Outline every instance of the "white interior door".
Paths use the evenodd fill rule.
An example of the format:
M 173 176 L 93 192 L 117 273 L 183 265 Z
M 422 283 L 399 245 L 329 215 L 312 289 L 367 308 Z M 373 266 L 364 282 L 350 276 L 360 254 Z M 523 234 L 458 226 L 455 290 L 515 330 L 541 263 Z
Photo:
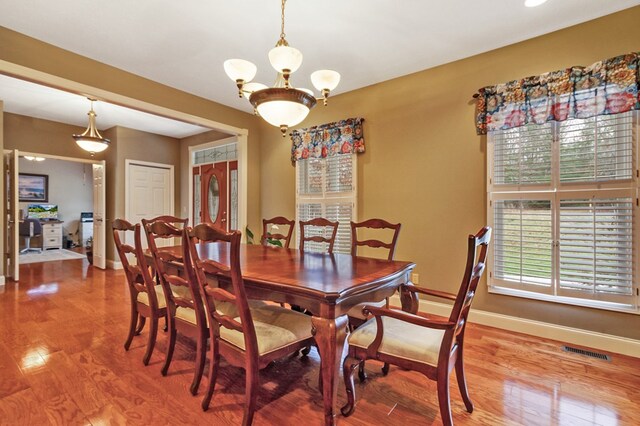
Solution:
M 106 197 L 105 184 L 105 163 L 103 160 L 100 164 L 93 164 L 93 253 L 93 265 L 101 269 L 106 269 L 106 263 L 105 230 L 105 201 Z
M 126 191 L 126 220 L 133 224 L 139 223 L 144 218 L 148 219 L 163 215 L 174 215 L 173 183 L 173 170 L 170 166 L 158 165 L 152 165 L 131 162 L 127 164 L 127 173 L 128 179 Z M 142 244 L 146 249 L 146 239 L 142 237 Z M 131 233 L 127 233 L 127 238 L 132 239 Z M 126 243 L 133 245 L 134 241 L 130 240 Z
M 6 275 L 16 281 L 19 280 L 19 212 L 18 171 L 18 151 L 14 150 L 5 154 L 5 169 L 7 195 L 6 199 L 7 217 L 7 233 L 5 243 L 5 253 L 7 253 L 5 268 Z

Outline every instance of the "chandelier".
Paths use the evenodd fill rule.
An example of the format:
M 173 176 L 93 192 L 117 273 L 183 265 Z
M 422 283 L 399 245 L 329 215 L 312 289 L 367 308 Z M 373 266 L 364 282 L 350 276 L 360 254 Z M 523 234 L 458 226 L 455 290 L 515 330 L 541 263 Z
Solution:
M 93 109 L 93 103 L 96 99 L 88 98 L 91 103 L 91 108 L 87 115 L 89 116 L 89 124 L 85 132 L 79 135 L 72 135 L 78 146 L 93 155 L 109 148 L 110 140 L 102 137 L 96 127 L 96 115 Z
M 274 48 L 268 54 L 270 63 L 278 73 L 273 88 L 260 83 L 251 82 L 256 75 L 257 67 L 251 62 L 240 59 L 230 59 L 224 62 L 225 73 L 237 84 L 239 97 L 246 97 L 254 108 L 255 113 L 259 115 L 271 125 L 279 127 L 284 137 L 289 127 L 295 126 L 304 120 L 317 101 L 322 100 L 326 107 L 329 93 L 336 88 L 340 80 L 340 73 L 330 70 L 321 70 L 313 72 L 310 77 L 313 85 L 322 94 L 322 98 L 316 98 L 312 90 L 304 88 L 296 88 L 291 85 L 290 76 L 302 65 L 303 55 L 299 50 L 289 46 L 285 36 L 285 6 L 286 0 L 281 1 L 281 32 L 280 37 Z

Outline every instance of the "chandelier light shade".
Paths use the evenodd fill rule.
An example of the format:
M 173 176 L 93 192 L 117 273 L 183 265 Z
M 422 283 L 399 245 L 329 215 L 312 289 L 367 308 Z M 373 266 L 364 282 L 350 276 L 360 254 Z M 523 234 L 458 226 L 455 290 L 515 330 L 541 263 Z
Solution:
M 103 137 L 96 128 L 96 115 L 93 109 L 93 102 L 96 100 L 89 98 L 91 104 L 91 108 L 87 115 L 89 116 L 89 124 L 85 132 L 79 135 L 72 135 L 78 146 L 93 155 L 109 148 L 110 140 Z
M 231 59 L 224 62 L 224 69 L 229 78 L 236 83 L 239 91 L 239 97 L 246 97 L 254 108 L 255 113 L 259 115 L 270 124 L 280 128 L 284 138 L 289 127 L 295 126 L 305 119 L 318 100 L 322 100 L 326 107 L 330 92 L 336 88 L 340 80 L 340 75 L 337 71 L 323 70 L 314 72 L 311 76 L 312 85 L 321 93 L 322 98 L 316 98 L 314 92 L 310 89 L 293 87 L 290 80 L 291 74 L 298 70 L 302 64 L 303 56 L 299 50 L 290 46 L 285 38 L 284 26 L 285 22 L 285 6 L 286 0 L 281 1 L 281 34 L 276 46 L 268 52 L 269 62 L 278 73 L 274 85 L 270 87 L 260 83 L 252 82 L 258 68 L 251 62 L 240 59 Z

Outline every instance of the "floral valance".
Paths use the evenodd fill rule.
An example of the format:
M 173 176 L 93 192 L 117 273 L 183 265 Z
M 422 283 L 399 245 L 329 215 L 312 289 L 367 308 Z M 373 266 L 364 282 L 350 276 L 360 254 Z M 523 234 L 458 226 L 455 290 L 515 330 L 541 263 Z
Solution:
M 298 130 L 294 130 L 291 134 L 292 145 L 291 152 L 291 158 L 292 162 L 302 159 L 313 158 L 323 158 L 341 154 L 364 153 L 365 149 L 362 124 L 364 120 L 363 118 L 350 118 L 341 121 L 330 123 L 320 125 Z
M 563 70 L 555 71 L 502 84 L 482 88 L 477 95 L 476 114 L 476 129 L 479 136 L 492 131 L 517 127 L 531 123 L 540 124 L 550 121 L 561 121 L 574 118 L 586 118 L 595 116 L 620 113 L 640 109 L 639 87 L 640 83 L 640 54 L 636 52 L 601 61 L 586 67 L 576 66 Z

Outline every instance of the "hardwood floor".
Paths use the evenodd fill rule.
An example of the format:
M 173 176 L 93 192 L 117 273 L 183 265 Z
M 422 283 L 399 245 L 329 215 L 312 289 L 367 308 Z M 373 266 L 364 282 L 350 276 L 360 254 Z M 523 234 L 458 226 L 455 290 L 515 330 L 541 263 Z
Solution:
M 133 342 L 128 353 L 123 349 L 129 313 L 128 293 L 122 271 L 101 271 L 88 266 L 85 259 L 22 265 L 20 284 L 8 282 L 0 297 L 0 424 L 241 424 L 244 395 L 244 371 L 223 363 L 211 408 L 205 413 L 199 407 L 206 384 L 206 375 L 196 398 L 189 393 L 194 365 L 194 344 L 179 340 L 168 377 L 161 377 L 160 372 L 166 346 L 166 335 L 160 331 L 156 349 L 147 368 L 142 363 L 147 335 L 146 329 Z M 640 359 L 614 354 L 609 362 L 561 352 L 560 343 L 471 324 L 467 330 L 466 363 L 470 393 L 476 411 L 467 414 L 456 387 L 452 384 L 452 407 L 454 422 L 459 425 L 640 425 Z M 357 407 L 354 416 L 338 418 L 338 424 L 357 425 L 440 424 L 435 384 L 418 374 L 392 368 L 388 377 L 382 377 L 378 364 L 369 360 L 367 367 L 369 381 L 356 387 Z M 262 371 L 255 424 L 322 424 L 322 399 L 317 387 L 319 361 L 315 347 L 307 358 L 293 358 L 275 363 Z M 340 385 L 340 401 L 344 403 L 344 388 Z

